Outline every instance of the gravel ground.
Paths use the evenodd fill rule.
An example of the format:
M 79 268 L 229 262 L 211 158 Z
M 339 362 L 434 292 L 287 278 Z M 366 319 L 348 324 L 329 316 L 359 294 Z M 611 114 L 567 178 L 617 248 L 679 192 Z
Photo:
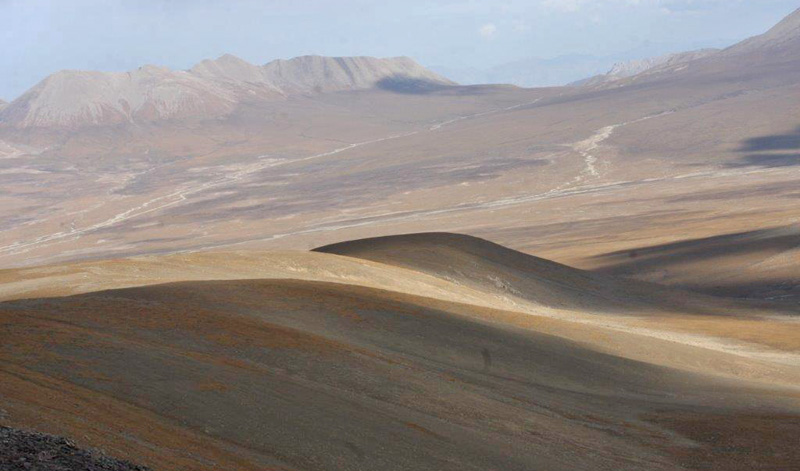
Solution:
M 26 431 L 0 426 L 0 471 L 7 471 L 140 471 L 146 471 L 150 468 L 143 467 L 108 457 L 98 452 L 80 449 L 68 439 L 34 432 Z

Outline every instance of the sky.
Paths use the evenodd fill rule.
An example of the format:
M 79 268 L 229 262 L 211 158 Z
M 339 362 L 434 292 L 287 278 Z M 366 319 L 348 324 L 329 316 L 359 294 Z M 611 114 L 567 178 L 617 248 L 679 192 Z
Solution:
M 338 0 L 0 0 L 0 98 L 11 101 L 49 74 L 62 69 L 124 71 L 149 63 L 185 70 L 201 60 L 230 53 L 254 63 L 309 54 L 332 55 L 411 56 L 427 67 L 484 69 L 529 58 L 551 58 L 568 55 L 583 55 L 632 59 L 705 47 L 723 47 L 764 31 L 799 7 L 799 0 Z

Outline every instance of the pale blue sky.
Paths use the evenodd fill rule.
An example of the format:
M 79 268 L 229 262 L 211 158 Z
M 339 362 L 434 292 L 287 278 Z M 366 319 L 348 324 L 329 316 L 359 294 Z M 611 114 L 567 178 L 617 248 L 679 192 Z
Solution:
M 60 69 L 127 70 L 148 63 L 186 69 L 203 58 L 212 58 L 228 52 L 255 63 L 306 54 L 395 56 L 409 55 L 425 65 L 455 68 L 482 68 L 532 57 L 549 58 L 568 54 L 637 57 L 710 46 L 725 46 L 765 30 L 800 6 L 799 0 L 405 0 L 401 1 L 333 0 L 101 0 L 0 0 L 0 97 L 10 101 L 50 73 Z

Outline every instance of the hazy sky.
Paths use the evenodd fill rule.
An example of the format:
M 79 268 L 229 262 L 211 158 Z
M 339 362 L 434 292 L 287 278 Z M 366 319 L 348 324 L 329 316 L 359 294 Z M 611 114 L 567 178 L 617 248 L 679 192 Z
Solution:
M 149 63 L 185 69 L 204 58 L 212 58 L 228 52 L 255 63 L 306 54 L 395 56 L 408 55 L 428 66 L 481 68 L 530 57 L 549 58 L 567 54 L 637 57 L 709 46 L 724 46 L 763 31 L 800 6 L 799 0 L 402 0 L 292 0 L 0 0 L 0 95 L 10 101 L 50 73 L 60 69 L 127 70 Z

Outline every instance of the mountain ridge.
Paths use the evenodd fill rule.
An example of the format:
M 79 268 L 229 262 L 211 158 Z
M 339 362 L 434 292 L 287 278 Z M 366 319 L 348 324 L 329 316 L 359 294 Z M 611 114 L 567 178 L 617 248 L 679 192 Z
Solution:
M 763 34 L 749 38 L 730 47 L 721 52 L 725 55 L 735 55 L 759 52 L 781 50 L 782 53 L 790 53 L 792 49 L 800 47 L 800 8 L 799 8 L 784 18 L 778 23 Z
M 302 56 L 293 59 L 272 61 L 262 66 L 255 65 L 228 53 L 216 59 L 202 61 L 188 70 L 176 71 L 165 67 L 146 65 L 127 72 L 108 72 L 65 70 L 50 75 L 0 111 L 0 122 L 17 128 L 36 127 L 78 127 L 88 125 L 109 125 L 186 118 L 214 118 L 228 115 L 242 102 L 254 99 L 269 100 L 282 99 L 288 96 L 373 88 L 386 80 L 399 79 L 449 86 L 455 83 L 423 67 L 408 57 L 391 58 Z
M 614 69 L 604 76 L 593 77 L 573 84 L 599 88 L 614 87 L 623 87 L 644 82 L 651 83 L 674 79 L 685 80 L 689 77 L 714 76 L 717 80 L 730 81 L 735 77 L 758 80 L 753 73 L 752 63 L 758 63 L 763 69 L 759 75 L 762 79 L 768 76 L 767 83 L 784 83 L 793 81 L 790 63 L 797 61 L 797 53 L 800 49 L 800 9 L 797 9 L 763 34 L 748 38 L 721 50 L 700 50 L 666 56 L 653 67 L 646 68 L 641 72 L 626 76 L 614 77 Z
M 675 66 L 707 57 L 720 52 L 720 49 L 710 48 L 691 51 L 666 54 L 664 55 L 615 63 L 605 74 L 598 75 L 571 83 L 570 86 L 591 86 L 605 84 L 653 71 L 665 67 Z

